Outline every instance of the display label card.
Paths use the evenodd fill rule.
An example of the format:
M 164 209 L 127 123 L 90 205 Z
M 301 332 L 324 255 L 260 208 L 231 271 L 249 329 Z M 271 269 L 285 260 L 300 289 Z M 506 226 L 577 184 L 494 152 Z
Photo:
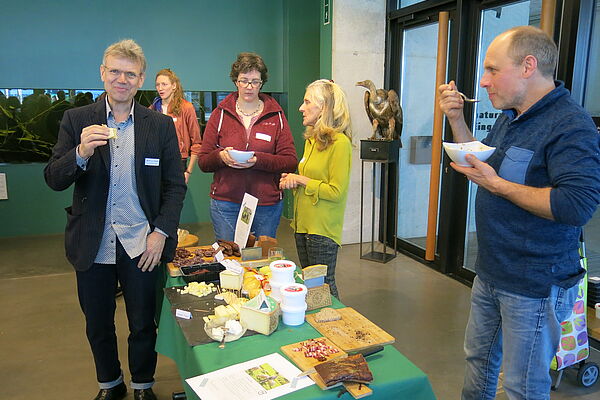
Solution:
M 176 309 L 176 317 L 178 318 L 187 319 L 191 319 L 192 317 L 192 313 L 189 311 L 178 309 Z
M 222 250 L 220 250 L 220 251 L 216 253 L 214 257 L 216 261 L 220 263 L 224 260 L 224 256 Z
M 0 173 L 0 200 L 7 200 L 8 198 L 7 188 L 6 173 Z
M 241 205 L 237 220 L 235 231 L 234 240 L 240 249 L 245 248 L 250 232 L 258 203 L 258 199 L 250 194 L 246 193 L 245 192 Z
M 228 270 L 236 274 L 240 274 L 243 272 L 243 268 L 240 263 L 236 260 L 230 259 L 225 259 L 219 262 Z

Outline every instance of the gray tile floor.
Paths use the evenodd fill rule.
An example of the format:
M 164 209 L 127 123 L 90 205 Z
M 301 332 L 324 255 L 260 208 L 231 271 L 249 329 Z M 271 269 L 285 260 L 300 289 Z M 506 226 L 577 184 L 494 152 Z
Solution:
M 2 302 L 0 315 L 0 399 L 23 400 L 51 399 L 72 400 L 92 399 L 97 391 L 92 359 L 85 336 L 83 318 L 77 302 L 74 274 L 63 256 L 62 235 L 38 237 L 0 239 L 0 290 Z M 401 255 L 384 265 L 359 259 L 358 245 L 348 245 L 341 249 L 338 261 L 337 277 L 342 301 L 361 312 L 396 338 L 394 346 L 427 374 L 439 399 L 459 399 L 464 365 L 462 343 L 468 314 L 470 288 L 412 259 Z M 172 392 L 181 390 L 182 386 L 174 362 L 160 355 L 155 390 L 160 399 L 169 400 Z M 588 390 L 575 385 L 576 370 L 567 370 L 558 392 L 552 393 L 552 399 L 599 399 L 600 383 Z M 126 366 L 126 316 L 121 298 L 118 302 L 117 329 L 120 340 L 119 349 Z M 289 257 L 296 260 L 292 234 L 287 224 L 283 221 L 278 236 Z M 191 232 L 199 234 L 202 244 L 211 242 L 212 233 L 206 224 L 188 226 Z M 600 352 L 592 350 L 591 360 L 600 362 Z M 497 399 L 506 399 L 501 393 Z

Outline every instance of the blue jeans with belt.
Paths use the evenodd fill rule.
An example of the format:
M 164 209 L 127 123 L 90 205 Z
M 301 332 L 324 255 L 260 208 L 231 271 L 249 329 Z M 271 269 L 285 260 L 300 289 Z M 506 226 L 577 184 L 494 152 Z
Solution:
M 529 400 L 550 399 L 551 378 L 549 373 L 550 365 L 558 346 L 561 333 L 560 323 L 571 314 L 578 291 L 578 286 L 567 289 L 556 286 L 552 287 L 550 295 L 545 298 L 531 298 L 500 289 L 476 276 L 472 286 L 471 309 L 464 342 L 467 363 L 462 397 L 463 400 L 495 399 L 499 371 L 502 364 L 504 375 L 503 388 L 509 399 L 525 399 Z
M 328 266 L 325 281 L 330 287 L 331 294 L 339 300 L 339 296 L 335 280 L 335 271 L 339 246 L 335 241 L 328 237 L 314 234 L 296 233 L 295 238 L 298 255 L 302 268 L 317 264 L 323 264 Z
M 216 239 L 221 239 L 230 241 L 234 240 L 235 229 L 241 204 L 227 201 L 211 199 L 211 206 L 210 208 L 211 218 Z M 283 201 L 279 201 L 276 205 L 257 206 L 251 230 L 257 238 L 262 235 L 264 235 L 275 238 L 280 221 L 283 207 Z

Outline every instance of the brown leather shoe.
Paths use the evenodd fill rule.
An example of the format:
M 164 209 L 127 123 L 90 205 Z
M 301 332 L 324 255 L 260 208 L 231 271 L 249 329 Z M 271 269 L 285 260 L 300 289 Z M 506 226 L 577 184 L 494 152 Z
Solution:
M 137 400 L 157 400 L 156 396 L 153 392 L 151 388 L 147 388 L 149 389 L 134 389 L 134 399 Z
M 122 381 L 121 383 L 109 389 L 101 389 L 97 395 L 93 400 L 120 400 L 125 398 L 127 391 L 127 387 Z

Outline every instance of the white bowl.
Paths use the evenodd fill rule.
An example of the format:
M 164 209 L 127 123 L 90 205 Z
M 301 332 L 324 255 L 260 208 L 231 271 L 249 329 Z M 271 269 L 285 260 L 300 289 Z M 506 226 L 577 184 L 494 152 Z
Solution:
M 222 333 L 216 336 L 212 330 L 214 328 L 219 328 L 224 326 L 226 322 L 226 319 L 218 320 L 212 320 L 204 325 L 204 329 L 209 338 L 219 342 L 221 341 L 223 337 Z M 245 325 L 240 323 L 242 326 L 242 331 L 235 335 L 229 333 L 225 333 L 225 342 L 229 342 L 234 341 L 239 339 L 246 333 L 247 329 Z
M 228 150 L 229 154 L 236 162 L 240 163 L 244 163 L 248 162 L 248 160 L 254 156 L 254 151 L 243 151 L 235 150 L 231 149 L 233 150 Z
M 467 154 L 472 154 L 480 160 L 484 162 L 492 155 L 496 148 L 488 146 L 478 141 L 471 141 L 473 142 L 458 143 L 444 142 L 443 147 L 448 155 L 457 165 L 465 167 L 471 167 L 473 166 L 464 159 Z

